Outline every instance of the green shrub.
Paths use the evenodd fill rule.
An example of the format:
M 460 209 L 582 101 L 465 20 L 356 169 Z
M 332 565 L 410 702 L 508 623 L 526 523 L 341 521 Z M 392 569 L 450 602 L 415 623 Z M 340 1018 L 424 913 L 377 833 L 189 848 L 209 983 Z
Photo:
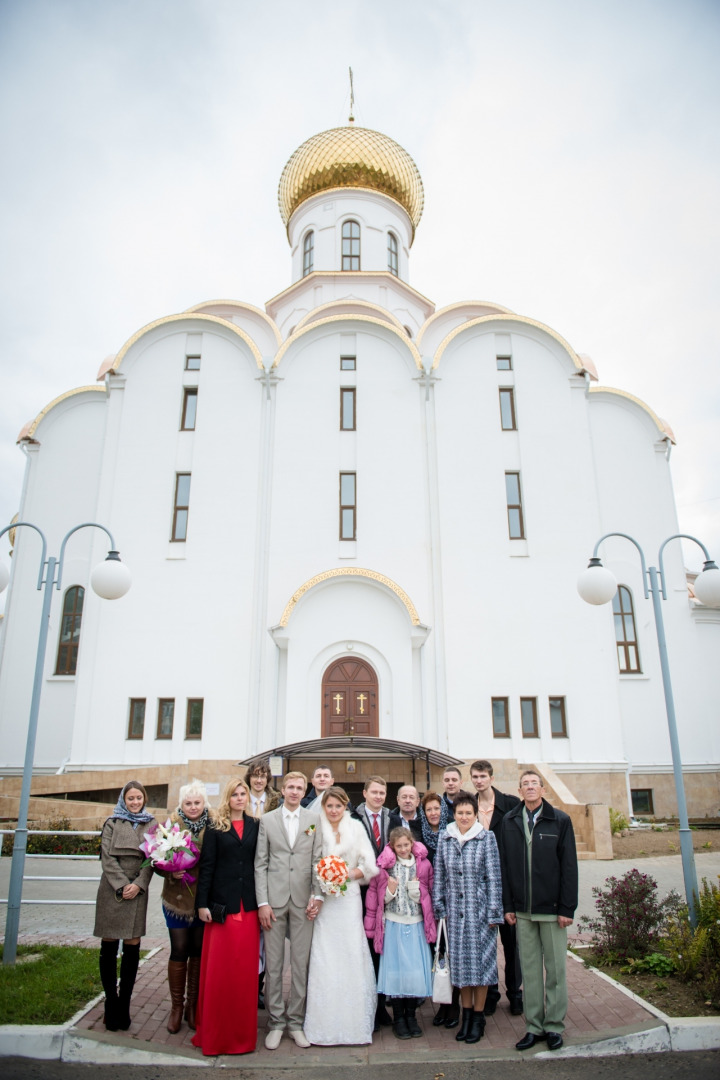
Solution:
M 716 1007 L 720 1007 L 720 889 L 703 877 L 697 905 L 698 924 L 695 930 L 690 924 L 687 907 L 683 906 L 668 923 L 666 944 L 668 955 L 672 959 L 679 974 L 686 981 L 694 981 L 699 983 L 705 995 Z
M 610 823 L 612 835 L 618 835 L 624 830 L 629 828 L 629 821 L 623 813 L 617 811 L 612 808 L 609 808 Z
M 581 916 L 578 925 L 594 934 L 593 942 L 596 955 L 605 961 L 619 959 L 623 960 L 642 958 L 655 951 L 665 926 L 669 911 L 677 907 L 677 901 L 673 894 L 659 902 L 657 895 L 657 883 L 648 875 L 632 868 L 622 878 L 610 877 L 605 880 L 606 890 L 596 886 L 592 890 L 598 914 L 596 918 Z
M 78 835 L 29 835 L 27 843 L 27 854 L 86 854 L 99 855 L 100 849 L 100 836 Z M 72 830 L 72 824 L 67 817 L 59 817 L 43 822 L 29 822 L 29 829 Z M 2 856 L 12 855 L 14 835 L 3 835 Z
M 643 958 L 637 959 L 630 959 L 627 965 L 621 967 L 621 972 L 625 974 L 653 974 L 659 976 L 666 976 L 674 973 L 676 969 L 674 961 L 664 953 L 654 952 Z

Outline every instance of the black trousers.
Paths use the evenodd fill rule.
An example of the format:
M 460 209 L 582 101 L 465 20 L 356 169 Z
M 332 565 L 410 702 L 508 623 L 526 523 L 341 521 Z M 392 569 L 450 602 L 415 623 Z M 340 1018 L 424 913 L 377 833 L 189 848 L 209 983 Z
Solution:
M 516 927 L 503 922 L 499 927 L 499 933 L 505 960 L 505 982 L 506 994 L 509 999 L 521 993 L 522 976 L 516 938 Z M 497 984 L 489 988 L 489 993 L 498 998 L 500 997 Z

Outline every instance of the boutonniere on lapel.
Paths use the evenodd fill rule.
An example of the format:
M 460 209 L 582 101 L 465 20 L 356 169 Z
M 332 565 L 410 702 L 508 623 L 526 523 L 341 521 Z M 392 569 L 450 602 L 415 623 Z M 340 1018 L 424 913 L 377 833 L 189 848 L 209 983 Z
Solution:
M 316 829 L 316 825 L 312 823 L 309 827 L 304 830 L 305 835 L 310 836 L 314 833 Z

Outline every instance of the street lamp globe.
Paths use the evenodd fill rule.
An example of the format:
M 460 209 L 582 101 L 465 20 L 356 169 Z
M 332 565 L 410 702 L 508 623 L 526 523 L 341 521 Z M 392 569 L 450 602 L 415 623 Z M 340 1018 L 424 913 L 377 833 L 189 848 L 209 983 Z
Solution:
M 696 598 L 705 605 L 711 607 L 720 606 L 720 570 L 713 561 L 706 561 L 702 570 L 695 580 L 693 587 Z
M 613 574 L 606 568 L 602 564 L 599 558 L 591 558 L 589 565 L 578 578 L 577 585 L 578 593 L 585 602 L 595 605 L 601 605 L 611 601 L 617 590 L 617 581 Z
M 119 553 L 111 550 L 105 560 L 94 568 L 90 577 L 90 582 L 94 592 L 104 599 L 117 599 L 126 594 L 131 585 L 131 577 L 130 572 L 126 565 L 120 561 Z

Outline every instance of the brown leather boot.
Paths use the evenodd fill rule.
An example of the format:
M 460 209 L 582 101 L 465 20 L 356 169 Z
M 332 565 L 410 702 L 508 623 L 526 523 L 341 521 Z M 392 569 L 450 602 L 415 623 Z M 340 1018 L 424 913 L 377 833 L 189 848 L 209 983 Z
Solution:
M 196 1030 L 196 1016 L 200 977 L 201 957 L 189 957 L 187 964 L 187 988 L 185 1014 L 185 1019 L 192 1030 Z
M 182 1024 L 185 993 L 187 962 L 168 960 L 168 979 L 171 1001 L 171 1010 L 167 1024 L 167 1030 L 171 1033 L 177 1033 L 180 1029 Z

